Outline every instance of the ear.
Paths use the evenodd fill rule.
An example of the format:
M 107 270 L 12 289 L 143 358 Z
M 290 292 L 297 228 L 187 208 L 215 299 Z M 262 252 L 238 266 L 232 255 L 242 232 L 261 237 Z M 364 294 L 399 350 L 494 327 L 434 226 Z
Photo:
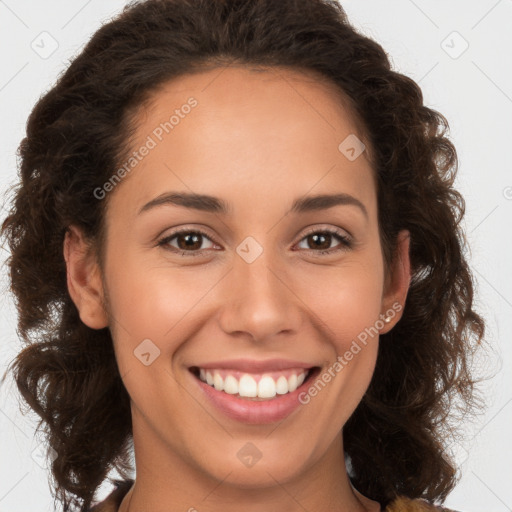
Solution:
M 69 226 L 66 232 L 63 245 L 63 250 L 67 271 L 67 284 L 69 293 L 79 312 L 80 317 L 84 324 L 94 329 L 100 329 L 108 326 L 108 317 L 104 305 L 104 292 L 101 277 L 100 268 L 90 244 L 86 239 L 81 229 L 75 226 Z
M 388 318 L 380 332 L 382 334 L 389 332 L 400 319 L 402 315 L 411 279 L 409 251 L 410 245 L 410 233 L 406 229 L 399 232 L 397 239 L 397 245 L 385 284 L 382 302 L 382 318 Z

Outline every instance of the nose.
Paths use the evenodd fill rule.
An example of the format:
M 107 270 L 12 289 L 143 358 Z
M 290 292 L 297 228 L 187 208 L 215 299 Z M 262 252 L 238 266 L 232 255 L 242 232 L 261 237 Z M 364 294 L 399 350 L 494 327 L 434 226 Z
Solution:
M 287 334 L 293 336 L 300 332 L 302 319 L 301 302 L 293 291 L 293 284 L 288 272 L 277 264 L 276 258 L 269 251 L 265 251 L 254 261 L 249 263 L 236 254 L 232 270 L 224 281 L 225 290 L 224 299 L 219 317 L 220 326 L 227 334 L 256 341 L 267 341 L 279 335 Z

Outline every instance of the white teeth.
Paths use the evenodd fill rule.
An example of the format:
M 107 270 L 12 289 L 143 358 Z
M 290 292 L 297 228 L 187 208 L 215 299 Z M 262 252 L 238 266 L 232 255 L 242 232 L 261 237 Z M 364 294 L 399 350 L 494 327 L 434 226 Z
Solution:
M 258 387 L 256 382 L 249 374 L 244 374 L 239 382 L 239 392 L 240 396 L 245 397 L 256 397 L 258 393 Z
M 305 370 L 298 374 L 293 373 L 287 378 L 283 375 L 279 376 L 277 380 L 266 374 L 262 375 L 258 383 L 250 374 L 243 374 L 239 380 L 233 375 L 224 373 L 225 379 L 218 370 L 211 370 L 199 369 L 199 379 L 213 387 L 218 391 L 223 391 L 228 394 L 237 395 L 241 397 L 269 399 L 273 398 L 277 395 L 283 395 L 295 391 L 304 381 L 309 371 Z
M 288 387 L 288 381 L 286 377 L 282 376 L 280 376 L 277 381 L 276 384 L 276 393 L 279 394 L 285 394 L 289 392 Z
M 214 386 L 216 390 L 221 391 L 224 389 L 224 384 L 223 379 L 220 375 L 219 373 L 214 373 L 214 377 L 213 378 L 214 382 Z
M 294 374 L 288 378 L 288 387 L 290 392 L 292 392 L 296 390 L 298 386 L 298 380 L 296 375 Z
M 276 384 L 274 380 L 269 376 L 263 376 L 260 380 L 258 384 L 258 397 L 263 398 L 273 398 L 276 394 Z
M 224 391 L 229 394 L 238 394 L 239 390 L 239 385 L 238 381 L 234 376 L 230 375 L 228 375 L 225 380 L 224 383 Z

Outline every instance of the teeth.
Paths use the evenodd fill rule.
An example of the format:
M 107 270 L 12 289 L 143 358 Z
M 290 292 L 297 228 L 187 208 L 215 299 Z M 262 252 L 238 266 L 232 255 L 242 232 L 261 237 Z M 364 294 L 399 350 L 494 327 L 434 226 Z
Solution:
M 296 390 L 298 386 L 297 385 L 298 380 L 296 375 L 293 375 L 288 378 L 288 387 L 290 392 L 292 392 Z
M 224 383 L 222 378 L 219 373 L 215 373 L 213 377 L 213 381 L 215 389 L 219 391 L 222 391 L 224 388 Z
M 225 380 L 224 383 L 224 391 L 229 394 L 238 394 L 239 392 L 239 384 L 237 380 L 232 375 L 228 375 Z
M 274 380 L 269 376 L 263 376 L 258 384 L 258 397 L 263 398 L 273 398 L 276 394 L 276 384 Z
M 258 394 L 258 387 L 256 382 L 253 377 L 247 374 L 242 376 L 239 382 L 239 395 L 245 397 L 256 397 Z
M 280 376 L 276 382 L 276 393 L 279 394 L 285 394 L 289 392 L 288 383 L 288 381 L 286 377 L 282 376 Z
M 212 386 L 218 391 L 223 391 L 228 394 L 237 395 L 241 397 L 269 399 L 273 398 L 277 395 L 283 395 L 296 390 L 304 381 L 307 375 L 307 370 L 291 374 L 288 378 L 284 375 L 281 375 L 276 379 L 267 374 L 263 374 L 258 382 L 252 375 L 246 373 L 241 375 L 240 379 L 226 371 L 223 371 L 224 379 L 219 370 L 209 370 L 199 369 L 199 379 Z

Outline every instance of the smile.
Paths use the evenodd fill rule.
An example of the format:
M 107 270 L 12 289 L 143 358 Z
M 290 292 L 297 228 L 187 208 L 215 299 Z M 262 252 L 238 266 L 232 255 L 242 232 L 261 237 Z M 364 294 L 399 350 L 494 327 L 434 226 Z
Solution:
M 215 413 L 243 423 L 252 424 L 267 424 L 281 421 L 303 405 L 298 398 L 302 390 L 307 388 L 309 381 L 320 373 L 320 367 L 299 363 L 279 361 L 256 362 L 239 360 L 235 362 L 203 364 L 199 366 L 194 366 L 189 369 L 195 381 Z
M 199 379 L 218 390 L 231 395 L 235 395 L 241 398 L 250 398 L 271 399 L 278 395 L 284 395 L 294 391 L 303 383 L 310 371 L 301 368 L 278 372 L 259 374 L 252 374 L 239 372 L 231 370 L 225 370 L 219 369 L 207 370 L 201 367 L 199 370 Z

